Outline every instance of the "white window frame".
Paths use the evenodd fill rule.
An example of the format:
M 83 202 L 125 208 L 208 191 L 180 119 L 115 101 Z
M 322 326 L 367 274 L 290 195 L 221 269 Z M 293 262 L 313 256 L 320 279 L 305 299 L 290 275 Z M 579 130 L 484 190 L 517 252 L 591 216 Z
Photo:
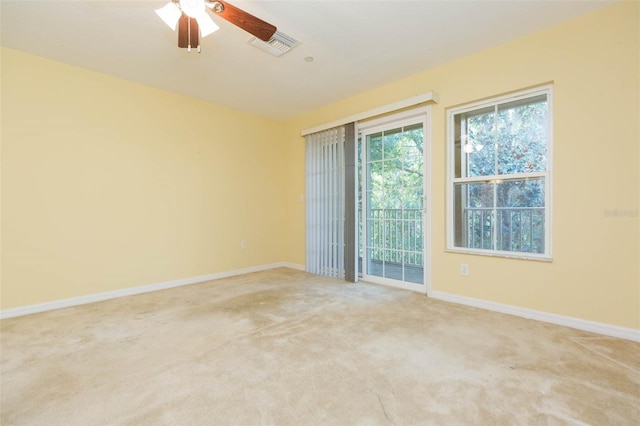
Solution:
M 552 187 L 553 117 L 553 85 L 545 85 L 539 87 L 528 89 L 505 95 L 494 97 L 486 100 L 465 104 L 447 110 L 447 151 L 448 155 L 447 168 L 447 251 L 451 252 L 532 260 L 552 261 Z M 455 178 L 455 172 L 455 115 L 486 107 L 494 107 L 500 104 L 534 97 L 541 95 L 547 95 L 547 170 L 542 172 L 492 175 L 484 176 Z M 512 178 L 526 178 L 543 177 L 545 190 L 545 253 L 514 252 L 491 249 L 468 248 L 455 246 L 455 226 L 454 222 L 455 210 L 455 184 L 461 183 L 485 182 L 490 180 Z M 462 143 L 459 149 L 463 149 Z

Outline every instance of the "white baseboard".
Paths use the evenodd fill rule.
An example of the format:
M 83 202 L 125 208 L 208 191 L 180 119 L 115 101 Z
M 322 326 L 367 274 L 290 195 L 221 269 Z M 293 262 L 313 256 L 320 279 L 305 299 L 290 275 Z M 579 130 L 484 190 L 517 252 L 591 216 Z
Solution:
M 283 267 L 304 270 L 304 266 L 296 264 L 284 262 L 263 265 L 218 273 L 151 284 L 118 290 L 76 297 L 20 307 L 0 310 L 0 320 L 15 317 L 47 311 L 91 303 L 122 297 L 162 290 L 208 281 L 234 276 Z
M 435 299 L 465 305 L 535 320 L 554 324 L 608 336 L 620 338 L 633 341 L 640 342 L 640 330 L 601 323 L 540 311 L 478 299 L 437 291 L 432 291 L 428 296 Z
M 203 282 L 261 271 L 283 267 L 304 271 L 306 266 L 300 264 L 284 262 L 270 264 L 211 274 L 207 275 L 152 284 L 54 301 L 10 309 L 0 310 L 0 320 L 4 319 L 107 300 L 188 285 Z M 474 307 L 573 328 L 594 333 L 640 342 L 640 330 L 601 323 L 509 305 L 437 291 L 431 291 L 428 296 L 435 299 Z
M 305 271 L 306 269 L 305 265 L 294 263 L 286 262 L 282 262 L 281 267 L 285 267 L 291 269 L 293 269 L 301 271 Z

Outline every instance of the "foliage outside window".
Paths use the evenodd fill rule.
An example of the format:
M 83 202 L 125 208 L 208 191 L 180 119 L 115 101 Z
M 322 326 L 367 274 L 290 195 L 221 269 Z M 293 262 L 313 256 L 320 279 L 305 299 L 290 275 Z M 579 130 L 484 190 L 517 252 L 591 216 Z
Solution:
M 362 207 L 362 195 L 366 196 L 367 204 L 366 219 L 370 225 L 367 231 L 367 246 L 371 252 L 371 259 L 423 267 L 423 210 L 424 206 L 423 181 L 423 123 L 377 132 L 367 135 L 367 140 L 365 158 L 362 158 L 362 140 L 358 146 L 359 163 L 365 162 L 369 178 L 364 178 L 358 183 L 366 182 L 365 194 L 359 187 L 359 202 Z M 362 211 L 359 218 L 362 226 Z M 360 240 L 362 240 L 362 229 L 360 229 Z
M 449 215 L 448 219 L 449 249 L 475 253 L 536 258 L 550 258 L 550 201 L 551 103 L 551 87 L 545 87 L 452 110 L 448 112 L 450 161 L 449 168 Z

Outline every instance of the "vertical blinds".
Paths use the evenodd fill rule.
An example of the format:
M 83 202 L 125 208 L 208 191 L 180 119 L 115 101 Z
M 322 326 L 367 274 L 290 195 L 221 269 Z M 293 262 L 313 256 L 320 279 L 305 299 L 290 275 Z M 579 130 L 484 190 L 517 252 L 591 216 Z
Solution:
M 345 124 L 345 147 L 344 152 L 345 160 L 345 235 L 344 239 L 345 261 L 345 281 L 357 282 L 358 276 L 357 260 L 358 262 L 357 233 L 358 225 L 357 220 L 358 216 L 357 195 L 357 152 L 355 128 L 355 123 Z
M 345 126 L 338 127 L 309 135 L 305 137 L 306 152 L 306 270 L 311 273 L 338 278 L 344 278 L 345 194 L 345 160 L 344 156 L 345 134 Z

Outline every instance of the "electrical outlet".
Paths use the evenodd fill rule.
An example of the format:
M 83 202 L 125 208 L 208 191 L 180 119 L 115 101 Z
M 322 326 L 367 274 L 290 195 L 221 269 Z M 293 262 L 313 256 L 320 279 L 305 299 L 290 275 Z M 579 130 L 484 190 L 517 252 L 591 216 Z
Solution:
M 240 245 L 241 249 L 246 249 L 247 247 L 247 241 L 245 240 L 241 240 L 241 241 Z
M 463 276 L 468 276 L 469 274 L 469 268 L 468 264 L 461 264 L 460 267 L 460 274 Z

